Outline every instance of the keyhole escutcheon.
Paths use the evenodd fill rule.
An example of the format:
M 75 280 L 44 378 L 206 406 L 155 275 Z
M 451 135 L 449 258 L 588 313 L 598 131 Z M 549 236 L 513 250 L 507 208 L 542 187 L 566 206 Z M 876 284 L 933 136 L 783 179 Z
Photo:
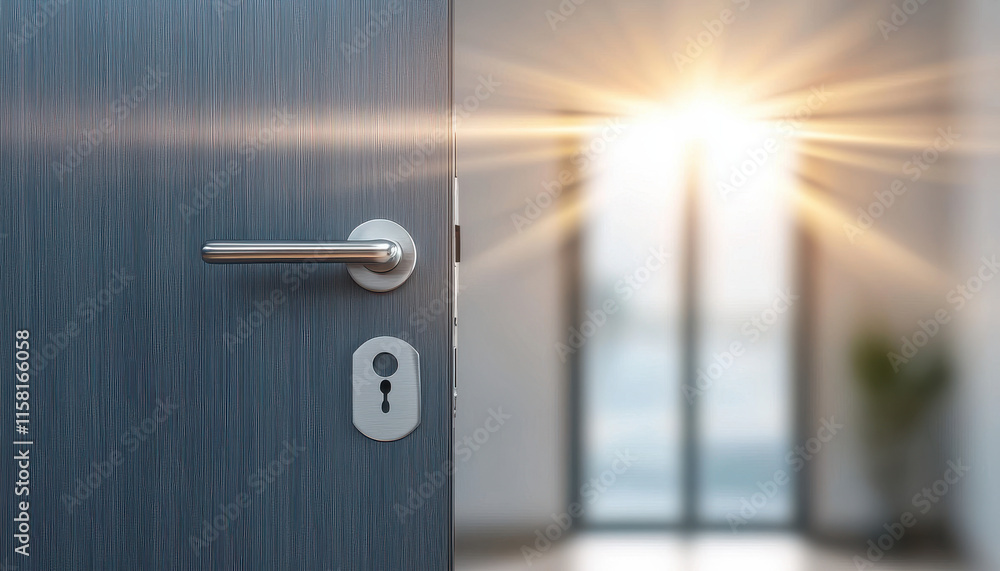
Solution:
M 389 380 L 383 380 L 380 385 L 380 390 L 383 394 L 383 401 L 381 407 L 382 413 L 388 413 L 390 410 L 390 405 L 388 401 L 388 395 L 392 388 L 391 384 Z

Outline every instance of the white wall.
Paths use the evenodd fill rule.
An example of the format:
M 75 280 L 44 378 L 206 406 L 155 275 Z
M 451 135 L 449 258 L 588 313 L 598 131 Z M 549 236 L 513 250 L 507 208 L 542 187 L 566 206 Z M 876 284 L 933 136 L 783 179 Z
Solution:
M 462 254 L 459 301 L 459 389 L 456 446 L 483 426 L 493 409 L 513 417 L 471 456 L 459 454 L 456 478 L 456 532 L 460 536 L 527 534 L 562 508 L 566 494 L 568 444 L 565 389 L 567 375 L 553 348 L 561 333 L 564 304 L 559 263 L 560 233 L 520 233 L 510 219 L 557 169 L 550 161 L 517 159 L 526 149 L 525 140 L 496 137 L 493 127 L 514 125 L 501 119 L 513 109 L 524 115 L 546 116 L 536 105 L 522 100 L 524 83 L 510 63 L 531 60 L 531 54 L 541 52 L 551 35 L 541 11 L 534 0 L 463 0 L 456 2 L 455 93 L 457 107 L 468 114 L 460 121 L 458 165 L 461 191 Z M 470 99 L 483 79 L 499 84 L 495 92 L 479 102 Z M 553 156 L 552 143 L 543 141 L 529 148 L 539 156 Z
M 965 545 L 977 555 L 980 569 L 1000 569 L 1000 523 L 997 519 L 1000 509 L 1000 384 L 997 373 L 1000 369 L 1000 284 L 995 284 L 983 291 L 962 314 L 960 339 L 961 390 L 958 407 L 961 424 L 961 451 L 973 467 L 967 486 L 962 488 L 962 504 L 957 516 Z M 958 97 L 968 116 L 964 127 L 970 134 L 969 153 L 963 165 L 963 188 L 960 194 L 961 205 L 956 214 L 960 222 L 960 240 L 954 253 L 965 275 L 972 275 L 979 266 L 981 256 L 996 253 L 1000 258 L 1000 161 L 996 158 L 1000 147 L 1000 68 L 996 67 L 1000 46 L 1000 36 L 997 31 L 1000 20 L 1000 4 L 987 0 L 966 0 L 963 4 L 964 10 L 956 28 L 956 36 L 963 61 L 988 65 L 964 76 L 958 84 Z

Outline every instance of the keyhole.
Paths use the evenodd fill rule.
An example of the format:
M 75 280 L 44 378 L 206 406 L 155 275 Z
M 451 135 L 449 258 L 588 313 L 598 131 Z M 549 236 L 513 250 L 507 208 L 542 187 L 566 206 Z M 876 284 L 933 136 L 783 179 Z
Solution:
M 381 407 L 383 413 L 388 413 L 390 410 L 390 405 L 388 401 L 388 395 L 392 388 L 391 384 L 389 380 L 383 380 L 380 385 L 380 391 L 384 394 L 383 401 Z

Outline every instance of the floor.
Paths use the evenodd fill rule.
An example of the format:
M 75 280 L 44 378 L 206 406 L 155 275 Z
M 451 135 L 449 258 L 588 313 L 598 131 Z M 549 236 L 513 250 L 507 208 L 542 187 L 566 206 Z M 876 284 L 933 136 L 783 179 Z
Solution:
M 862 569 L 893 571 L 953 571 L 966 569 L 959 564 L 925 558 L 912 562 L 884 560 L 869 566 L 864 563 L 865 553 L 840 552 L 813 546 L 803 539 L 778 535 L 752 536 L 741 537 L 707 536 L 686 539 L 678 536 L 624 535 L 599 534 L 578 536 L 555 541 L 548 549 L 542 542 L 537 546 L 523 546 L 492 554 L 458 553 L 456 571 L 510 571 L 526 569 L 537 571 L 636 571 L 657 570 L 728 571 L 855 571 Z M 855 562 L 855 555 L 863 558 Z

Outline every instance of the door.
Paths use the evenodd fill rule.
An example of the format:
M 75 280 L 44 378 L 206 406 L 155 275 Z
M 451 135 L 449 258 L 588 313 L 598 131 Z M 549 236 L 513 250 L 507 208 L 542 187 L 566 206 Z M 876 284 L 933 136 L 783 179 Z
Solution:
M 14 459 L 0 475 L 6 522 L 0 564 L 23 570 L 119 569 L 424 570 L 451 569 L 455 244 L 451 107 L 451 9 L 448 0 L 253 1 L 245 0 L 92 0 L 87 2 L 3 0 L 0 20 L 5 35 L 0 70 L 0 138 L 2 288 L 0 418 Z

